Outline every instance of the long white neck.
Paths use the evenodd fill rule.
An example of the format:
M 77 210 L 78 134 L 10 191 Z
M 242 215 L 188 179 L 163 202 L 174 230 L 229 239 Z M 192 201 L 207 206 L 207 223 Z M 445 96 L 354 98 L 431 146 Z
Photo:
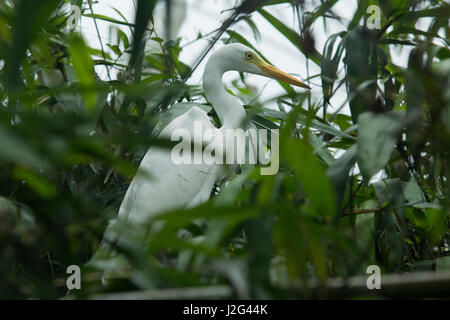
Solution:
M 243 126 L 246 115 L 245 110 L 237 98 L 227 93 L 224 89 L 222 81 L 222 77 L 225 72 L 230 70 L 222 65 L 220 59 L 217 59 L 213 54 L 206 64 L 203 76 L 203 85 L 206 96 L 213 106 L 220 120 L 223 129 L 232 128 L 239 128 Z

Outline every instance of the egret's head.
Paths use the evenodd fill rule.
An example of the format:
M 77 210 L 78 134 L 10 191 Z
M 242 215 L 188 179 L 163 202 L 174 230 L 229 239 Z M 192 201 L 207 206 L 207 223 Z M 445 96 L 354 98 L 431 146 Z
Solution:
M 236 43 L 227 45 L 220 49 L 220 57 L 226 66 L 226 70 L 235 70 L 241 72 L 251 73 L 264 76 L 285 82 L 297 86 L 304 88 L 311 89 L 310 87 L 298 79 L 278 69 L 262 60 L 254 51 L 244 45 Z

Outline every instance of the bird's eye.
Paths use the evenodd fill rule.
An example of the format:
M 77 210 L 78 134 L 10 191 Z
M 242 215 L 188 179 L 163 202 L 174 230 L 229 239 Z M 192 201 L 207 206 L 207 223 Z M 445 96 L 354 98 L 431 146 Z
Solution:
M 251 52 L 247 52 L 245 55 L 245 58 L 248 60 L 253 59 L 253 54 Z

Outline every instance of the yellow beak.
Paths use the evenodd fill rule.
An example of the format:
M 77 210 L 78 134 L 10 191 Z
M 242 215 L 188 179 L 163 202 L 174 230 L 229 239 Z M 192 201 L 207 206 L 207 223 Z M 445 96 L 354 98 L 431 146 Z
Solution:
M 308 89 L 312 89 L 310 87 L 303 82 L 296 78 L 280 70 L 269 64 L 262 61 L 261 62 L 256 64 L 260 70 L 264 72 L 268 77 L 285 82 L 289 84 L 297 86 Z

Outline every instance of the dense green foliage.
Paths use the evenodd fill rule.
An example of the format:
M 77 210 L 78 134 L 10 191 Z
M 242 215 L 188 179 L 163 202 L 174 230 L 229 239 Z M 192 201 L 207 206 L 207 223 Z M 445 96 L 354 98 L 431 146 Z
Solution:
M 86 298 L 98 293 L 136 290 L 209 286 L 212 298 L 218 285 L 232 285 L 234 298 L 272 298 L 309 297 L 309 291 L 303 288 L 303 280 L 364 275 L 368 265 L 378 264 L 384 273 L 407 273 L 419 270 L 438 272 L 448 267 L 450 236 L 449 223 L 450 185 L 450 52 L 448 47 L 450 6 L 444 1 L 358 1 L 358 8 L 351 21 L 342 21 L 332 10 L 336 0 L 316 1 L 315 11 L 305 12 L 300 1 L 247 1 L 231 9 L 233 13 L 215 33 L 214 41 L 239 42 L 257 48 L 258 28 L 252 20 L 257 14 L 268 21 L 308 59 L 308 63 L 320 66 L 320 74 L 309 75 L 308 81 L 321 84 L 323 95 L 317 102 L 308 92 L 298 94 L 284 84 L 285 94 L 275 98 L 279 110 L 268 109 L 255 93 L 245 87 L 245 75 L 229 89 L 244 100 L 251 120 L 261 127 L 280 128 L 280 172 L 273 176 L 261 176 L 258 168 L 244 168 L 221 182 L 208 203 L 197 208 L 168 213 L 159 218 L 165 222 L 158 232 L 153 233 L 145 246 L 139 244 L 138 231 L 130 225 L 124 234 L 127 244 L 115 249 L 134 267 L 101 287 L 99 270 L 86 268 L 83 272 L 83 290 L 73 290 L 74 296 Z M 124 194 L 143 155 L 152 144 L 168 145 L 167 141 L 154 140 L 152 133 L 159 116 L 175 102 L 194 102 L 207 105 L 202 88 L 185 84 L 192 70 L 178 59 L 181 41 L 161 42 L 161 52 L 144 54 L 144 41 L 162 41 L 147 29 L 155 1 L 138 0 L 135 24 L 94 14 L 88 1 L 79 1 L 84 19 L 107 19 L 117 30 L 117 39 L 98 50 L 88 47 L 80 34 L 66 30 L 68 13 L 60 11 L 63 1 L 15 0 L 0 3 L 0 298 L 57 298 L 65 295 L 66 266 L 83 265 L 98 247 L 109 219 L 115 217 Z M 322 51 L 315 49 L 313 25 L 339 19 L 347 26 L 347 31 L 330 35 Z M 290 4 L 302 30 L 293 30 L 268 12 L 271 6 Z M 366 7 L 378 3 L 381 8 L 381 29 L 368 29 Z M 331 99 L 341 85 L 346 85 L 351 117 L 343 112 L 343 106 L 331 105 Z M 407 69 L 394 64 L 390 52 L 395 48 L 411 49 Z M 254 28 L 255 40 L 247 39 L 233 30 L 237 23 L 246 23 Z M 174 267 L 155 258 L 162 249 L 169 258 L 179 257 Z M 94 72 L 94 65 L 106 65 L 109 77 L 102 81 Z M 431 21 L 428 30 L 416 30 L 415 23 L 424 17 Z M 130 40 L 119 28 L 131 28 L 134 37 Z M 131 55 L 129 64 L 119 60 L 125 51 Z M 188 230 L 192 236 L 179 238 L 179 229 Z M 120 265 L 119 259 L 112 259 L 107 267 Z

